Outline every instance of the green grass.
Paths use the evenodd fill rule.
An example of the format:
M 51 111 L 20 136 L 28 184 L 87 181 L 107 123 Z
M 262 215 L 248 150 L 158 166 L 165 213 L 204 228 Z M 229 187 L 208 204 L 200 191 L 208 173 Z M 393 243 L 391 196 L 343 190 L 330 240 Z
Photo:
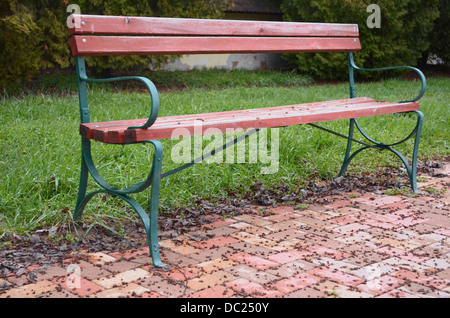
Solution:
M 78 98 L 70 79 L 65 79 L 59 94 L 51 94 L 46 88 L 17 97 L 3 97 L 0 101 L 0 169 L 1 173 L 0 192 L 0 238 L 13 233 L 28 234 L 37 229 L 70 222 L 78 189 L 80 150 Z M 308 126 L 280 128 L 280 164 L 278 173 L 266 175 L 260 173 L 263 163 L 245 164 L 203 163 L 162 180 L 161 197 L 162 211 L 176 207 L 192 205 L 195 198 L 216 198 L 231 192 L 244 193 L 258 180 L 268 187 L 283 183 L 293 189 L 300 187 L 314 175 L 327 181 L 336 176 L 341 164 L 346 144 L 344 140 Z M 257 72 L 198 71 L 179 74 L 167 73 L 154 80 L 159 87 L 166 87 L 172 81 L 187 89 L 161 93 L 160 116 L 272 106 L 347 98 L 349 87 L 345 84 L 310 86 L 311 80 L 293 73 Z M 450 119 L 448 105 L 450 98 L 450 79 L 430 77 L 426 94 L 421 101 L 421 109 L 426 117 L 419 154 L 422 159 L 449 154 Z M 95 143 L 93 147 L 94 157 L 107 181 L 122 187 L 141 181 L 148 174 L 152 148 L 144 145 L 115 146 Z M 112 87 L 96 85 L 90 88 L 91 121 L 133 118 L 145 118 L 148 114 L 148 95 L 127 89 L 118 93 Z M 111 225 L 125 219 L 138 219 L 120 200 L 99 196 L 89 204 L 83 219 L 88 224 Z M 384 140 L 396 140 L 408 134 L 415 124 L 415 116 L 396 114 L 361 120 L 369 134 Z M 359 84 L 357 88 L 358 96 L 368 96 L 383 100 L 396 101 L 415 96 L 420 88 L 417 82 L 393 79 L 379 82 Z M 400 166 L 399 159 L 391 154 L 370 150 L 360 154 L 350 165 L 349 170 L 355 172 L 377 169 L 384 166 Z M 163 170 L 167 171 L 179 166 L 171 161 L 171 148 L 178 140 L 163 140 L 165 155 Z M 334 121 L 322 125 L 345 134 L 347 130 L 347 121 Z M 398 149 L 410 158 L 413 141 L 401 145 Z M 144 203 L 149 195 L 147 191 L 136 196 L 137 200 Z M 95 185 L 90 183 L 89 189 L 95 189 Z

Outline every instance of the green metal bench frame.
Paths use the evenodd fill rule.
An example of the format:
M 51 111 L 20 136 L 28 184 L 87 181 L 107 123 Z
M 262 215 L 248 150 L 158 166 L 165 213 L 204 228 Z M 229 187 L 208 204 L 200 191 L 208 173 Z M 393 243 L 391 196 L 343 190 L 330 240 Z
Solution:
M 81 171 L 78 196 L 73 216 L 74 220 L 79 220 L 82 216 L 84 208 L 91 198 L 98 194 L 105 193 L 122 199 L 130 205 L 140 217 L 146 231 L 150 252 L 154 266 L 159 267 L 165 266 L 160 257 L 158 239 L 158 216 L 159 196 L 161 179 L 188 168 L 196 163 L 229 147 L 257 132 L 258 128 L 248 131 L 221 147 L 173 170 L 162 173 L 163 152 L 162 143 L 158 140 L 148 140 L 142 142 L 153 145 L 154 149 L 153 161 L 151 165 L 150 172 L 145 180 L 125 189 L 119 189 L 110 185 L 103 179 L 95 166 L 91 152 L 91 140 L 85 137 L 81 137 Z M 350 118 L 348 135 L 344 135 L 325 128 L 313 123 L 308 124 L 314 127 L 347 139 L 347 147 L 339 176 L 344 175 L 349 164 L 355 156 L 365 149 L 374 148 L 380 150 L 387 150 L 399 157 L 406 169 L 412 190 L 418 192 L 416 179 L 417 169 L 417 160 L 420 136 L 424 118 L 423 114 L 419 109 L 414 111 L 417 116 L 417 123 L 413 130 L 403 139 L 394 143 L 386 144 L 372 139 L 362 127 L 356 118 Z M 87 83 L 94 82 L 105 82 L 131 80 L 140 81 L 148 90 L 151 100 L 150 109 L 150 116 L 144 125 L 129 127 L 127 129 L 144 129 L 152 126 L 157 118 L 159 107 L 159 99 L 156 87 L 148 78 L 133 76 L 104 79 L 91 79 L 86 74 L 85 60 L 83 56 L 75 56 L 76 64 L 81 123 L 90 123 L 87 90 Z M 426 86 L 426 79 L 422 72 L 414 67 L 404 66 L 368 69 L 361 68 L 355 65 L 352 52 L 348 52 L 348 66 L 350 98 L 356 98 L 356 90 L 354 76 L 354 71 L 382 71 L 403 68 L 415 71 L 421 79 L 421 88 L 417 97 L 410 101 L 404 101 L 405 103 L 419 100 L 425 92 Z M 405 157 L 393 147 L 405 142 L 414 137 L 414 147 L 411 166 Z M 143 191 L 151 186 L 151 198 L 148 212 L 134 199 L 129 195 Z M 101 188 L 87 194 L 87 189 L 89 174 Z M 366 141 L 354 140 L 355 127 L 365 137 Z M 352 153 L 352 146 L 354 142 L 363 145 Z

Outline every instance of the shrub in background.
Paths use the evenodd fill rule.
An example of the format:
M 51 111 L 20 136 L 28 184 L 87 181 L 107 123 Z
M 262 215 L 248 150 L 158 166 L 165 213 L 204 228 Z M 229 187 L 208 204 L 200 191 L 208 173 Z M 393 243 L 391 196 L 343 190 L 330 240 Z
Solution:
M 415 66 L 425 51 L 429 49 L 429 37 L 434 25 L 434 21 L 439 17 L 439 0 L 382 0 L 376 1 L 381 10 L 381 28 L 368 28 L 366 21 L 372 12 L 367 12 L 367 7 L 375 1 L 367 0 L 283 0 L 282 9 L 285 20 L 290 21 L 340 23 L 355 23 L 359 25 L 362 50 L 355 53 L 355 61 L 358 66 L 369 68 L 386 66 L 405 65 Z M 346 53 L 302 53 L 286 55 L 287 60 L 301 71 L 317 78 L 330 79 L 343 79 L 347 77 Z M 357 75 L 369 78 L 381 77 L 387 75 L 380 72 L 364 72 Z M 396 74 L 392 72 L 388 75 Z
M 366 24 L 366 19 L 370 14 L 365 10 L 372 0 L 284 0 L 282 4 L 285 20 L 292 21 L 357 23 L 360 28 L 362 50 L 356 53 L 355 57 L 357 64 L 363 67 L 374 67 L 390 65 L 416 65 L 421 56 L 426 57 L 431 51 L 448 62 L 449 58 L 448 0 L 380 0 L 375 2 L 381 7 L 381 29 L 369 29 Z M 65 12 L 71 0 L 1 0 L 0 8 L 0 93 L 8 85 L 14 84 L 18 86 L 30 80 L 34 75 L 47 69 L 57 68 L 64 69 L 74 64 L 67 43 L 69 35 L 66 23 L 69 13 Z M 209 18 L 223 18 L 223 10 L 230 0 L 76 0 L 83 14 L 97 14 Z M 289 55 L 288 60 L 301 71 L 319 78 L 336 79 L 346 78 L 346 54 L 335 53 Z M 133 56 L 131 57 L 98 57 L 88 59 L 89 67 L 103 73 L 106 69 L 125 70 L 135 67 L 146 67 L 151 62 L 157 65 L 171 57 L 163 56 Z M 378 72 L 357 73 L 369 77 L 386 75 Z
M 0 5 L 0 45 L 1 49 L 0 60 L 0 89 L 12 84 L 21 84 L 28 81 L 40 71 L 51 68 L 67 68 L 73 64 L 68 45 L 69 32 L 66 23 L 68 15 L 67 6 L 72 2 L 68 0 L 1 0 Z M 157 16 L 203 18 L 221 18 L 227 0 L 78 0 L 74 3 L 80 6 L 81 13 L 92 14 L 141 16 Z M 87 63 L 100 72 L 112 68 L 119 71 L 141 66 L 148 66 L 151 61 L 160 63 L 168 57 L 159 56 L 152 59 L 147 56 L 133 56 L 131 57 L 98 57 L 88 59 Z
M 430 35 L 430 39 L 431 41 L 429 49 L 424 53 L 423 57 L 423 61 L 426 62 L 430 53 L 435 55 L 443 60 L 446 65 L 450 65 L 450 30 L 449 26 L 450 10 L 450 6 L 448 0 L 439 0 L 439 6 L 440 16 L 435 22 L 434 28 Z
M 0 17 L 0 46 L 1 50 L 0 59 L 0 88 L 5 86 L 11 83 L 15 83 L 21 80 L 27 81 L 39 70 L 42 53 L 38 48 L 40 38 L 35 36 L 39 29 L 34 18 L 34 13 L 24 5 L 17 3 L 12 4 L 1 2 L 0 7 L 2 14 Z

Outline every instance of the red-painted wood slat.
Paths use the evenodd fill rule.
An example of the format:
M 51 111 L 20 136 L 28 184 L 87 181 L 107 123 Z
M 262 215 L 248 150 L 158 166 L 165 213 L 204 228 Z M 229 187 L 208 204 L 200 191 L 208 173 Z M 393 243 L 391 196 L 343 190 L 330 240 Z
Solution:
M 140 142 L 146 140 L 171 138 L 178 128 L 192 135 L 225 132 L 229 129 L 240 129 L 267 128 L 328 121 L 363 117 L 418 110 L 419 106 L 418 102 L 406 103 L 398 103 L 378 102 L 366 97 L 360 98 L 304 104 L 224 112 L 165 117 L 160 117 L 149 129 L 126 129 L 130 126 L 142 125 L 147 119 L 80 124 L 80 134 L 87 138 L 107 143 L 116 143 L 120 144 Z
M 262 38 L 250 37 L 163 37 L 157 36 L 153 37 L 131 36 L 73 36 L 69 42 L 74 56 L 126 55 L 165 54 L 189 54 L 212 53 L 244 53 L 267 52 L 287 53 L 292 52 L 329 52 L 333 51 L 346 52 L 359 50 L 361 46 L 358 38 L 325 38 L 321 37 L 293 38 L 266 37 Z
M 221 112 L 205 113 L 185 115 L 180 115 L 164 117 L 158 117 L 158 123 L 160 124 L 169 125 L 174 123 L 178 124 L 190 120 L 194 117 L 199 120 L 206 120 L 211 117 L 228 117 L 237 116 L 241 117 L 246 114 L 258 112 L 261 109 L 245 109 L 239 110 Z M 134 119 L 132 120 L 124 120 L 103 122 L 99 122 L 92 124 L 86 124 L 82 126 L 88 130 L 90 126 L 95 126 L 96 129 L 108 129 L 121 130 L 131 126 L 142 126 L 148 119 Z M 325 102 L 315 102 L 311 103 L 284 106 L 266 107 L 263 109 L 269 113 L 288 111 L 295 111 L 310 110 L 316 108 L 323 108 Z M 356 98 L 351 98 L 347 99 L 330 101 L 326 102 L 326 107 L 370 103 L 375 101 L 373 99 L 366 97 L 360 97 Z M 82 134 L 92 140 L 92 135 L 89 135 L 89 131 L 86 131 Z
M 72 15 L 73 23 L 74 26 L 70 29 L 71 34 L 123 34 L 146 35 L 208 35 L 231 36 L 301 36 L 354 37 L 358 37 L 359 32 L 357 24 L 325 23 L 284 22 L 270 21 L 251 21 L 229 20 L 205 19 L 193 19 L 146 17 L 106 16 L 92 15 Z

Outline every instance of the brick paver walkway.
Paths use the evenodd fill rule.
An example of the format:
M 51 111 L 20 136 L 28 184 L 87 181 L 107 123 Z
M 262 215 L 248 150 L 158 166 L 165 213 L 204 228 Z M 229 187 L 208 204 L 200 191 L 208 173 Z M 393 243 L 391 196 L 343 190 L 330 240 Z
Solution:
M 172 265 L 170 270 L 155 269 L 149 265 L 148 247 L 124 252 L 80 253 L 50 267 L 32 266 L 26 270 L 34 273 L 34 283 L 27 280 L 27 273 L 20 276 L 11 275 L 0 279 L 0 284 L 11 288 L 0 289 L 0 298 L 29 297 L 100 297 L 193 298 L 229 298 L 233 297 L 276 298 L 338 297 L 342 298 L 411 297 L 445 298 L 450 296 L 450 191 L 445 191 L 441 198 L 422 196 L 413 197 L 401 195 L 346 193 L 333 198 L 333 203 L 326 205 L 309 205 L 307 209 L 297 210 L 292 207 L 279 206 L 262 215 L 245 214 L 225 219 L 217 218 L 216 222 L 206 225 L 201 233 L 207 239 L 195 241 L 193 233 L 160 242 L 163 261 Z M 430 178 L 420 184 L 421 189 L 432 188 L 439 192 L 450 184 L 450 165 L 438 172 L 446 177 Z

